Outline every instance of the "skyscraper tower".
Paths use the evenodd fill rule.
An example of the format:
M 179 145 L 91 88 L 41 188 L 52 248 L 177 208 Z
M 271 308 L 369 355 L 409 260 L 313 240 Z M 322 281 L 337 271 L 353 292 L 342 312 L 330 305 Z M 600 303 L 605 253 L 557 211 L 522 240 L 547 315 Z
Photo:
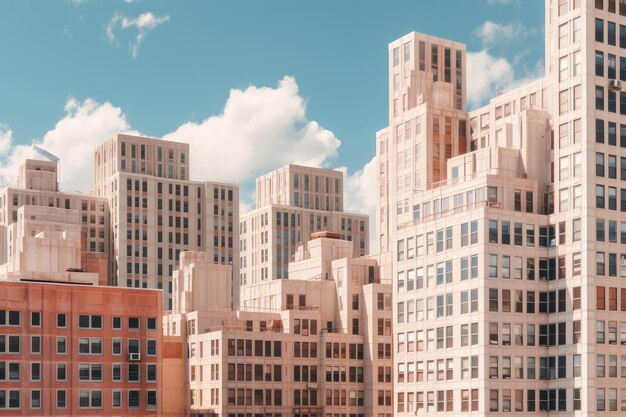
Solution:
M 238 275 L 238 216 L 239 194 L 238 186 L 231 184 L 190 180 L 189 144 L 129 135 L 119 134 L 97 147 L 95 153 L 95 195 L 108 197 L 110 214 L 109 281 L 111 285 L 144 288 L 162 288 L 164 293 L 164 310 L 171 309 L 172 303 L 171 277 L 182 251 L 205 251 L 214 263 L 232 265 L 234 280 Z M 233 285 L 233 299 L 238 300 L 238 286 Z
M 392 252 L 394 285 L 395 411 L 400 416 L 436 413 L 484 415 L 559 412 L 563 415 L 601 415 L 605 412 L 626 411 L 626 355 L 621 347 L 626 342 L 626 256 L 622 248 L 626 241 L 626 187 L 620 182 L 626 178 L 626 91 L 621 87 L 626 75 L 626 2 L 603 0 L 546 0 L 546 56 L 544 77 L 494 97 L 485 107 L 464 113 L 465 59 L 462 45 L 414 33 L 390 43 L 390 125 L 377 134 L 379 202 L 378 240 L 381 252 Z M 413 73 L 419 76 L 426 88 L 414 88 Z M 452 136 L 448 153 L 447 125 Z M 440 74 L 450 67 L 450 77 Z

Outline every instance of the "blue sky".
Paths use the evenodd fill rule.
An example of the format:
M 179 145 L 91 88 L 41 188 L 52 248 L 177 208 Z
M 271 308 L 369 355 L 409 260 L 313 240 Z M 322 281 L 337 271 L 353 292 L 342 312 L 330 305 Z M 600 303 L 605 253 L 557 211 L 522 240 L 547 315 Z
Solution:
M 194 147 L 204 133 L 219 136 L 219 143 L 228 148 L 231 137 L 246 136 L 238 146 L 268 140 L 274 154 L 290 140 L 288 157 L 329 167 L 347 167 L 349 174 L 362 170 L 375 153 L 375 132 L 387 124 L 387 43 L 413 30 L 466 42 L 478 69 L 468 82 L 475 81 L 474 106 L 508 83 L 537 76 L 542 72 L 544 0 L 330 1 L 180 1 L 146 0 L 32 1 L 0 1 L 0 150 L 5 168 L 13 168 L 15 159 L 28 153 L 18 146 L 39 142 L 68 159 L 84 160 L 77 148 L 87 151 L 104 136 L 119 130 L 131 130 L 152 136 L 185 140 L 181 135 L 190 134 L 193 151 L 210 152 L 210 148 Z M 225 164 L 206 162 L 217 169 L 191 169 L 194 177 L 222 178 L 247 183 L 257 174 L 285 161 L 268 153 L 263 164 L 248 156 L 246 174 L 234 175 Z M 230 95 L 232 101 L 230 123 L 238 123 L 237 115 L 266 111 L 268 107 L 275 107 L 275 113 L 263 117 L 263 137 L 254 137 L 254 124 L 241 133 L 219 117 Z M 89 166 L 67 160 L 64 180 L 70 187 L 85 188 L 86 182 L 73 179 Z M 274 129 L 269 125 L 283 114 L 292 126 Z M 278 145 L 266 138 L 275 133 L 282 138 Z M 287 96 L 265 99 L 278 89 Z M 229 90 L 240 90 L 239 105 Z M 212 116 L 216 116 L 212 123 L 202 123 Z

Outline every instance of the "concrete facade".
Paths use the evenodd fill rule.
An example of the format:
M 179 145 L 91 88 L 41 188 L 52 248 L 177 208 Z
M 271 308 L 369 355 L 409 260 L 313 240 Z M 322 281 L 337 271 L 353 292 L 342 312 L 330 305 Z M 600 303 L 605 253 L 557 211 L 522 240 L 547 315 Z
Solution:
M 189 144 L 135 136 L 119 134 L 97 147 L 95 153 L 95 194 L 107 199 L 111 211 L 110 222 L 111 237 L 109 249 L 109 284 L 131 287 L 164 289 L 164 307 L 171 308 L 172 283 L 171 278 L 181 252 L 186 251 L 205 251 L 214 264 L 232 265 L 235 282 L 238 275 L 239 249 L 237 243 L 239 239 L 239 190 L 237 185 L 215 182 L 190 180 Z M 236 291 L 239 287 L 235 284 L 233 298 L 238 299 Z
M 362 256 L 368 254 L 369 236 L 368 215 L 343 211 L 343 172 L 295 165 L 288 165 L 256 179 L 256 196 L 257 208 L 241 216 L 240 229 L 240 305 L 244 307 L 258 306 L 258 301 L 254 296 L 255 291 L 254 286 L 269 280 L 289 279 L 289 262 L 293 260 L 299 245 L 307 242 L 311 233 L 319 231 L 330 231 L 339 233 L 341 238 L 353 242 L 353 256 Z
M 224 309 L 207 303 L 194 305 L 198 310 L 178 309 L 178 300 L 186 297 L 175 297 L 174 310 L 164 317 L 164 333 L 170 337 L 180 336 L 190 352 L 185 369 L 187 375 L 186 416 L 236 416 L 259 415 L 276 417 L 391 416 L 391 289 L 389 284 L 381 283 L 377 260 L 353 257 L 353 243 L 336 238 L 337 234 L 326 234 L 301 246 L 289 266 L 290 278 L 286 280 L 268 280 L 254 287 L 261 307 L 248 307 L 238 310 Z M 204 270 L 201 257 L 196 257 L 193 269 L 184 255 L 176 279 L 176 290 L 203 291 L 197 280 L 218 279 L 220 271 L 213 271 L 214 276 L 190 273 L 192 269 Z M 209 264 L 208 269 L 217 267 Z
M 426 86 L 420 90 L 423 110 L 409 106 L 396 113 L 393 108 L 398 95 L 414 96 L 411 74 L 429 71 L 431 63 L 422 69 L 419 44 L 437 45 L 438 69 L 447 65 L 444 58 L 464 48 L 425 35 L 410 34 L 390 44 L 389 78 L 399 89 L 390 89 L 390 126 L 378 133 L 379 221 L 378 240 L 381 251 L 393 254 L 395 414 L 401 416 L 431 414 L 468 415 L 548 414 L 591 416 L 626 412 L 626 357 L 621 346 L 626 343 L 626 289 L 619 278 L 626 276 L 621 245 L 626 244 L 626 224 L 621 213 L 626 211 L 626 191 L 619 180 L 626 179 L 626 158 L 621 150 L 626 144 L 626 128 L 622 120 L 626 110 L 626 96 L 620 81 L 626 78 L 626 11 L 623 3 L 614 1 L 546 0 L 546 70 L 544 78 L 496 96 L 488 105 L 457 118 L 468 121 L 465 149 L 453 146 L 440 181 L 428 181 L 436 166 L 418 165 L 418 154 L 435 159 L 428 145 L 438 141 L 434 132 L 425 126 L 449 124 L 445 115 L 436 112 L 437 91 L 449 90 L 446 79 L 425 74 Z M 465 84 L 464 52 L 449 66 L 459 68 Z M 412 160 L 407 165 L 407 149 L 414 149 Z M 429 47 L 426 56 L 433 59 L 435 46 Z
M 82 262 L 71 266 L 100 273 L 102 283 L 106 283 L 108 273 L 104 260 L 108 255 L 109 231 L 108 227 L 109 217 L 108 205 L 106 199 L 88 194 L 82 194 L 59 191 L 58 180 L 59 161 L 26 160 L 21 163 L 16 186 L 0 189 L 0 236 L 2 241 L 0 245 L 0 263 L 4 264 L 8 259 L 9 253 L 17 236 L 16 232 L 24 230 L 24 222 L 32 223 L 28 233 L 40 233 L 47 229 L 40 237 L 54 235 L 57 223 L 64 224 L 63 228 L 68 228 L 68 223 L 75 223 L 78 228 L 78 236 L 79 250 L 83 252 Z M 26 212 L 31 213 L 26 217 L 17 216 L 21 207 L 29 207 Z M 32 242 L 42 244 L 41 239 Z M 12 229 L 16 231 L 12 234 L 7 231 Z M 21 225 L 14 229 L 19 221 Z M 77 239 L 74 232 L 72 239 Z M 69 238 L 66 234 L 65 241 Z

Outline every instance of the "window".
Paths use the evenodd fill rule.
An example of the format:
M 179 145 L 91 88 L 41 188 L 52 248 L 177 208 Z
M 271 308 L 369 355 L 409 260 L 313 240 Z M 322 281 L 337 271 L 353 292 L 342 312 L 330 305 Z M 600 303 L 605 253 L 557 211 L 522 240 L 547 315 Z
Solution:
M 563 48 L 567 46 L 568 42 L 568 38 L 569 32 L 567 23 L 566 23 L 559 26 L 559 48 Z
M 118 382 L 122 380 L 122 365 L 120 364 L 112 364 L 112 381 L 114 382 Z
M 56 393 L 56 408 L 66 408 L 67 400 L 66 391 L 64 390 L 58 390 Z
M 65 355 L 67 352 L 66 336 L 60 336 L 56 338 L 57 340 L 57 349 L 56 351 L 58 355 Z
M 498 256 L 496 255 L 489 255 L 489 277 L 496 278 L 498 277 Z
M 128 329 L 136 331 L 140 329 L 140 319 L 137 317 L 128 317 Z
M 156 331 L 157 329 L 157 323 L 156 318 L 147 318 L 146 320 L 147 330 L 150 331 Z
M 489 289 L 489 311 L 492 312 L 498 312 L 499 308 L 499 302 L 498 289 Z
M 31 381 L 41 381 L 41 363 L 39 362 L 32 362 L 31 364 L 30 377 Z
M 102 354 L 102 338 L 79 338 L 78 342 L 79 346 L 79 355 L 98 355 Z
M 41 327 L 41 313 L 39 312 L 31 312 L 31 326 L 34 327 Z
M 489 220 L 489 243 L 498 243 L 498 222 L 494 220 Z
M 80 381 L 86 381 L 97 382 L 102 381 L 102 364 L 79 364 L 79 377 Z
M 604 42 L 604 21 L 601 19 L 595 19 L 595 41 L 598 42 Z
M 569 165 L 570 159 L 569 155 L 564 157 L 559 158 L 559 179 L 561 180 L 565 180 L 569 178 Z
M 149 364 L 147 365 L 146 376 L 146 380 L 149 382 L 156 382 L 157 378 L 157 371 L 156 364 Z
M 20 335 L 0 335 L 0 353 L 20 353 Z
M 596 76 L 604 77 L 604 56 L 603 52 L 599 51 L 595 51 L 595 72 Z
M 0 310 L 0 326 L 20 326 L 20 311 L 10 311 Z
M 102 329 L 102 316 L 98 315 L 79 315 L 79 328 L 84 329 Z
M 102 408 L 102 391 L 98 390 L 79 390 L 79 408 Z
M 604 87 L 600 86 L 596 86 L 595 89 L 595 108 L 598 110 L 604 110 Z
M 67 378 L 67 372 L 66 374 L 67 365 L 64 363 L 57 363 L 56 370 L 56 380 L 59 381 L 65 381 Z
M 566 80 L 569 76 L 569 56 L 565 56 L 560 58 L 559 63 L 559 77 L 561 82 Z
M 40 354 L 41 352 L 41 336 L 31 336 L 31 353 L 34 354 Z
M 596 207 L 599 208 L 605 208 L 605 190 L 604 186 L 600 185 L 596 185 Z
M 156 408 L 157 404 L 157 391 L 152 390 L 148 390 L 146 394 L 147 394 L 147 407 L 148 409 L 152 409 Z
M 115 330 L 121 330 L 122 327 L 121 322 L 121 317 L 113 317 L 112 320 L 112 329 Z
M 113 391 L 112 392 L 112 407 L 115 408 L 120 408 L 122 400 L 121 399 L 122 395 L 121 391 L 115 390 Z
M 613 22 L 608 21 L 610 22 L 607 22 L 607 43 L 610 45 L 616 45 L 616 24 Z
M 559 93 L 559 114 L 563 114 L 568 112 L 569 110 L 569 90 L 564 90 Z
M 157 352 L 157 340 L 155 339 L 148 339 L 146 342 L 146 350 L 147 356 L 156 356 Z

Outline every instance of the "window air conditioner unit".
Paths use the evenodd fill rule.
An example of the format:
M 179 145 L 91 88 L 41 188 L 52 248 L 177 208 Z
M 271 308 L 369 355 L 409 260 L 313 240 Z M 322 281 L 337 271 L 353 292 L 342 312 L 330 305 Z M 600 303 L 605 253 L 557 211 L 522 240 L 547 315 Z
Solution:
M 621 90 L 622 88 L 622 80 L 610 79 L 608 84 L 608 88 L 611 90 Z
M 128 356 L 129 361 L 140 361 L 141 359 L 141 354 L 139 353 L 129 353 Z
M 302 336 L 308 336 L 309 334 L 309 333 L 308 329 L 303 329 L 302 332 Z

